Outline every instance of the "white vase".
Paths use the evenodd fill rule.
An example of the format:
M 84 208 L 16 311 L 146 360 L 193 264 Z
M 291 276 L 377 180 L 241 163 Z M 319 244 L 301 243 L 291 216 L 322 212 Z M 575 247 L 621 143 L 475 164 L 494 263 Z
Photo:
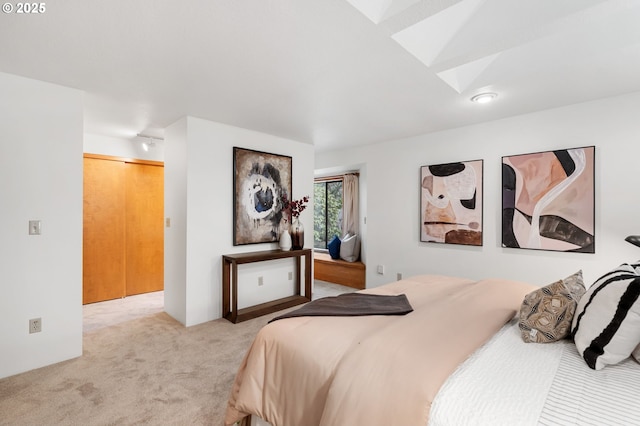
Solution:
M 279 246 L 281 250 L 286 251 L 290 250 L 292 245 L 292 240 L 288 230 L 284 229 L 281 233 L 280 235 L 279 242 Z

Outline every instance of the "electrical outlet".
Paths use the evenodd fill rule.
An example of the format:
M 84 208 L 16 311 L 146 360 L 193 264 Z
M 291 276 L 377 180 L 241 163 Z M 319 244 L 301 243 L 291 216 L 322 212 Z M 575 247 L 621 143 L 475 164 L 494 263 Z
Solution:
M 263 277 L 261 276 L 259 277 L 258 278 L 258 286 L 262 286 L 263 284 Z
M 377 265 L 377 273 L 383 275 L 384 273 L 384 265 Z
M 29 319 L 29 332 L 30 334 L 35 333 L 37 333 L 42 331 L 42 323 L 41 318 L 37 318 L 33 319 Z
M 294 272 L 290 271 L 288 273 L 288 280 L 292 280 L 293 278 L 293 273 Z
M 397 278 L 398 282 L 400 280 L 402 280 L 402 273 L 397 273 Z

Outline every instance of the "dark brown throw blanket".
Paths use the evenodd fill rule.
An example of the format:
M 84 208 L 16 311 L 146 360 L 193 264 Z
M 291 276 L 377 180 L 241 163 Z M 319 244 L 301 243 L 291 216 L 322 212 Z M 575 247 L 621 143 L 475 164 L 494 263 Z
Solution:
M 354 293 L 346 293 L 338 296 L 326 297 L 310 302 L 298 309 L 274 318 L 268 322 L 286 318 L 305 316 L 353 316 L 376 315 L 404 315 L 413 311 L 413 309 L 408 300 L 405 294 L 395 295 L 385 295 Z

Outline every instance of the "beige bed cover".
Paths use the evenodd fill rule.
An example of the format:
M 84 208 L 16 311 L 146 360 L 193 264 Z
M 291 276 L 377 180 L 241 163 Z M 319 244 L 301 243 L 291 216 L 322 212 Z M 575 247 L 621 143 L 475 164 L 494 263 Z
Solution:
M 524 283 L 500 279 L 472 280 L 447 276 L 421 275 L 364 291 L 373 294 L 406 294 L 415 311 L 403 316 L 328 317 L 303 317 L 280 320 L 267 325 L 259 332 L 240 367 L 232 389 L 224 424 L 231 425 L 249 415 L 256 415 L 274 426 L 345 425 L 426 425 L 431 403 L 442 384 L 455 368 L 503 326 L 518 310 L 525 295 L 537 287 Z

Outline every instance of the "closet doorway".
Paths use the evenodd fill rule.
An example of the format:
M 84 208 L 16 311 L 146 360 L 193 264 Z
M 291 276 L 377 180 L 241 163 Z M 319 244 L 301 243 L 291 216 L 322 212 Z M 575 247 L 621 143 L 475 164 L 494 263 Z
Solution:
M 110 300 L 132 295 L 164 290 L 164 170 L 162 162 L 128 159 L 100 155 L 84 154 L 83 236 L 83 304 Z

